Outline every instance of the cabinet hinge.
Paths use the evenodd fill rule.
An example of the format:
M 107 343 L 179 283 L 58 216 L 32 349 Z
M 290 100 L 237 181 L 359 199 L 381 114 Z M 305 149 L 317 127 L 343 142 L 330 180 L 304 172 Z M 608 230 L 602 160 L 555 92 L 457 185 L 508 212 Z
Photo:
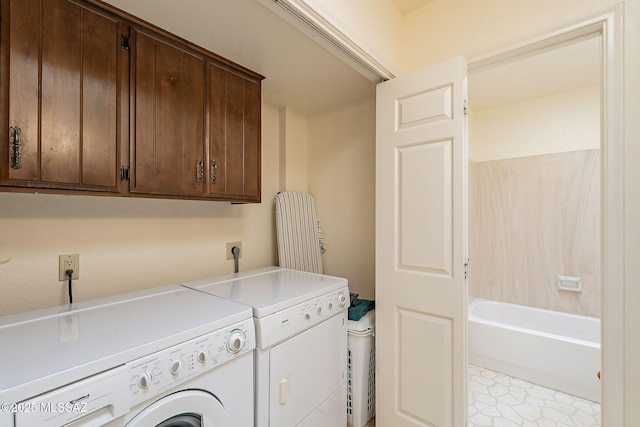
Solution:
M 123 34 L 121 37 L 121 49 L 130 51 L 130 37 Z
M 130 179 L 130 167 L 128 166 L 124 166 L 124 165 L 120 167 L 120 180 L 123 181 L 129 181 Z

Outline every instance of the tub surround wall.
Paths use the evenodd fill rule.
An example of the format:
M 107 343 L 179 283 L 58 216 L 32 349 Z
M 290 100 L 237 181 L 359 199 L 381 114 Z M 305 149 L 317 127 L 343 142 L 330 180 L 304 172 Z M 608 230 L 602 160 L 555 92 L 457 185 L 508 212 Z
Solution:
M 596 85 L 501 105 L 480 107 L 470 98 L 471 108 L 469 134 L 470 257 L 471 261 L 470 296 L 595 317 L 600 315 L 600 87 Z M 557 275 L 582 277 L 583 293 L 557 290 Z M 470 85 L 475 84 L 471 73 Z
M 595 317 L 600 317 L 600 159 L 599 148 L 570 152 L 470 163 L 471 191 L 471 229 L 476 230 L 471 241 L 470 256 L 472 264 L 469 296 Z M 557 290 L 557 275 L 582 277 L 583 293 Z

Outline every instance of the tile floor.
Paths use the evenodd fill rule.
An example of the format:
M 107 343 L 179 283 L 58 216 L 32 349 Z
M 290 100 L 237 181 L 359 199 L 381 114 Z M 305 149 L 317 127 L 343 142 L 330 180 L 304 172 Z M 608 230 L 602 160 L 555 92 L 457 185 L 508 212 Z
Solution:
M 584 427 L 595 427 L 600 426 L 601 411 L 600 404 L 547 388 L 477 366 L 469 365 L 468 370 L 468 396 L 469 402 L 468 427 L 565 427 L 569 426 Z
M 468 388 L 469 398 L 468 427 L 596 427 L 600 426 L 601 411 L 600 404 L 550 389 L 480 367 L 469 364 L 468 371 Z M 375 418 L 368 423 L 366 427 L 375 427 Z

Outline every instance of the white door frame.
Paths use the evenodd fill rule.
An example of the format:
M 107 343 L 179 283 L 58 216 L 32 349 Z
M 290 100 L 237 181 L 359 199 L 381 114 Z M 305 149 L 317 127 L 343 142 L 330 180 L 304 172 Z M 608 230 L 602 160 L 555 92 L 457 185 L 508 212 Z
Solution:
M 602 296 L 601 300 L 602 384 L 602 422 L 604 427 L 623 426 L 624 353 L 624 200 L 623 79 L 623 4 L 592 18 L 497 52 L 469 59 L 468 66 L 469 73 L 533 55 L 567 42 L 598 35 L 602 40 L 601 129 L 601 182 L 602 186 L 601 209 L 601 237 Z

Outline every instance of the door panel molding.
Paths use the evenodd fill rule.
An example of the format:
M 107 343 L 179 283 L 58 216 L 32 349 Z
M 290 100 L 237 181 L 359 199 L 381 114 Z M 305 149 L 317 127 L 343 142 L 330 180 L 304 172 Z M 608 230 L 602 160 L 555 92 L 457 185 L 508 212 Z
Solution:
M 453 117 L 453 86 L 449 84 L 444 86 L 438 87 L 408 95 L 400 98 L 396 101 L 397 121 L 396 129 L 398 130 L 435 123 L 441 121 L 451 120 Z
M 452 226 L 452 192 L 453 186 L 452 175 L 452 139 L 444 139 L 397 147 L 398 194 L 400 199 L 399 205 L 397 239 L 397 269 L 402 270 L 410 270 L 445 275 L 451 277 L 453 273 L 452 244 L 453 233 Z M 424 186 L 425 182 L 438 183 L 438 185 Z
M 452 393 L 454 353 L 453 340 L 453 319 L 439 316 L 432 313 L 397 307 L 395 321 L 396 327 L 398 359 L 402 361 L 396 381 L 396 411 L 416 425 L 422 424 L 431 426 L 452 425 L 453 407 Z M 423 394 L 411 393 L 417 388 L 423 389 Z M 432 414 L 438 414 L 435 418 Z

